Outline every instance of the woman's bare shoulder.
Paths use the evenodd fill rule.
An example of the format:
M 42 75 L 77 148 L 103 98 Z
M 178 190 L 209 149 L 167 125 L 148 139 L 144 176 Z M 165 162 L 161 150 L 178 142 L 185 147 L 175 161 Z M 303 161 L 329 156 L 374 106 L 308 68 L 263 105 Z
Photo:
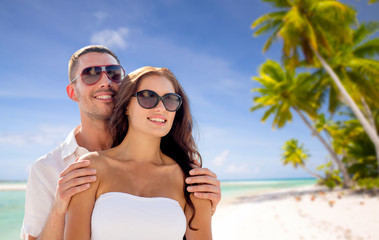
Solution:
M 90 167 L 95 167 L 104 164 L 104 158 L 107 158 L 100 152 L 96 151 L 94 152 L 90 152 L 85 154 L 80 157 L 78 161 L 82 161 L 86 160 L 90 161 Z

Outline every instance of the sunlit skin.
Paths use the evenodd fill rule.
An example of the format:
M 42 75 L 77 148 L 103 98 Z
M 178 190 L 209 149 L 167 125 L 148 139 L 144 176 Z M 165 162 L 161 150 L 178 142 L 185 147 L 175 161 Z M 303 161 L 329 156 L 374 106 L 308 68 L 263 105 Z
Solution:
M 156 107 L 152 109 L 145 109 L 140 106 L 138 102 L 136 97 L 133 97 L 128 108 L 126 112 L 128 116 L 129 122 L 130 126 L 130 131 L 138 130 L 140 134 L 161 137 L 167 135 L 171 128 L 173 121 L 175 117 L 175 112 L 170 112 L 166 110 L 162 101 L 160 101 Z M 175 93 L 174 88 L 169 80 L 161 76 L 154 75 L 145 77 L 138 88 L 138 91 L 145 90 L 151 90 L 155 91 L 158 95 L 163 96 L 168 93 Z M 152 121 L 156 118 L 165 120 L 164 123 L 156 121 Z M 129 116 L 134 116 L 131 119 Z
M 65 239 L 90 239 L 91 225 L 91 215 L 95 201 L 101 194 L 109 192 L 123 192 L 144 197 L 164 197 L 173 199 L 179 202 L 188 220 L 192 215 L 190 208 L 186 208 L 186 202 L 183 191 L 184 183 L 184 175 L 178 164 L 172 159 L 161 152 L 160 147 L 161 138 L 169 133 L 175 117 L 175 112 L 168 112 L 161 101 L 154 109 L 145 109 L 140 106 L 136 98 L 132 97 L 125 112 L 128 116 L 129 126 L 127 135 L 119 146 L 100 152 L 91 153 L 81 158 L 91 160 L 91 167 L 98 169 L 97 179 L 88 190 L 73 197 L 68 211 L 65 232 Z M 186 233 L 187 239 L 211 239 L 211 202 L 207 200 L 201 200 L 191 196 L 196 212 L 192 227 L 199 228 L 197 232 L 188 228 Z M 164 77 L 153 75 L 142 78 L 138 91 L 147 89 L 157 92 L 160 96 L 174 92 L 173 84 Z M 155 122 L 153 118 L 165 119 L 165 123 Z
M 97 142 L 100 140 L 94 138 L 104 134 L 107 129 L 105 122 L 111 115 L 114 105 L 114 98 L 119 88 L 119 84 L 110 80 L 105 73 L 103 73 L 100 80 L 95 84 L 91 85 L 87 85 L 79 78 L 73 83 L 68 85 L 67 90 L 69 97 L 74 101 L 78 102 L 82 125 L 80 133 L 76 137 L 79 145 L 91 151 L 105 149 L 109 148 L 111 143 L 109 138 L 104 138 L 104 142 Z M 78 61 L 78 66 L 75 72 L 75 76 L 79 75 L 83 69 L 92 66 L 119 64 L 111 55 L 104 53 L 91 52 L 80 57 Z M 99 135 L 95 135 L 91 138 L 84 138 L 81 136 L 89 134 L 95 134 L 97 130 Z M 90 139 L 95 141 L 89 142 Z

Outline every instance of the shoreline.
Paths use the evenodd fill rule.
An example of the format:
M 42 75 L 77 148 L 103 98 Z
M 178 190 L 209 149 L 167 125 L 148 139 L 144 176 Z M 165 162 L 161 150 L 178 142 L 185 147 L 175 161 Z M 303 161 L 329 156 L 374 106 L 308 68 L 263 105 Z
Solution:
M 26 187 L 26 183 L 0 183 L 0 191 L 25 191 Z
M 287 240 L 300 239 L 333 240 L 337 239 L 348 240 L 379 240 L 379 229 L 376 225 L 379 221 L 379 196 L 373 196 L 363 193 L 359 193 L 353 190 L 335 189 L 330 191 L 324 186 L 311 185 L 281 189 L 270 190 L 246 194 L 227 199 L 222 199 L 213 217 L 213 234 L 215 240 L 238 239 L 255 239 L 266 240 L 276 239 Z

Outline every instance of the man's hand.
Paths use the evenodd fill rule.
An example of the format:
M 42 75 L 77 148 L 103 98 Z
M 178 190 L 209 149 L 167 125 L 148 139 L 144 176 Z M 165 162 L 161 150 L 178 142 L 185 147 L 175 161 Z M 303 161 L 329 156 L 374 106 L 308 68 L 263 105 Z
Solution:
M 58 214 L 66 214 L 71 197 L 78 193 L 82 192 L 86 190 L 90 187 L 90 183 L 96 181 L 96 169 L 88 168 L 86 167 L 91 163 L 87 159 L 82 161 L 76 161 L 69 165 L 66 169 L 61 172 L 57 187 L 53 208 Z
M 217 175 L 210 170 L 206 168 L 201 168 L 197 166 L 201 165 L 197 162 L 196 163 L 197 167 L 193 169 L 189 172 L 191 177 L 186 178 L 185 182 L 191 186 L 186 187 L 188 192 L 193 192 L 195 197 L 202 199 L 207 199 L 211 200 L 212 206 L 212 215 L 221 199 L 221 193 L 220 182 L 217 178 Z M 192 185 L 196 183 L 198 185 Z

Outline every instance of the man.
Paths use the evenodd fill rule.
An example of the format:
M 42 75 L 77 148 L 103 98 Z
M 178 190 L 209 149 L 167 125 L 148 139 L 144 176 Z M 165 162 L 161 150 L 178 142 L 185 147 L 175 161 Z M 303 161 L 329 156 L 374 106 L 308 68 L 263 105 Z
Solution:
M 63 143 L 54 150 L 36 161 L 33 165 L 29 175 L 26 192 L 25 215 L 21 235 L 23 239 L 47 239 L 51 240 L 58 239 L 63 239 L 66 212 L 72 196 L 89 188 L 91 182 L 96 180 L 96 170 L 85 167 L 89 165 L 89 161 L 74 161 L 89 151 L 97 151 L 106 149 L 111 147 L 112 140 L 107 128 L 106 123 L 112 112 L 114 105 L 114 98 L 118 90 L 120 82 L 125 74 L 116 55 L 106 47 L 94 45 L 85 47 L 74 53 L 69 62 L 69 76 L 70 82 L 67 88 L 68 97 L 79 104 L 81 123 L 71 132 Z M 200 183 L 189 187 L 188 191 L 195 193 L 195 197 L 208 199 L 212 201 L 212 207 L 216 207 L 221 198 L 220 184 L 214 173 L 207 169 L 197 168 L 189 172 L 192 176 L 186 179 L 187 184 Z

